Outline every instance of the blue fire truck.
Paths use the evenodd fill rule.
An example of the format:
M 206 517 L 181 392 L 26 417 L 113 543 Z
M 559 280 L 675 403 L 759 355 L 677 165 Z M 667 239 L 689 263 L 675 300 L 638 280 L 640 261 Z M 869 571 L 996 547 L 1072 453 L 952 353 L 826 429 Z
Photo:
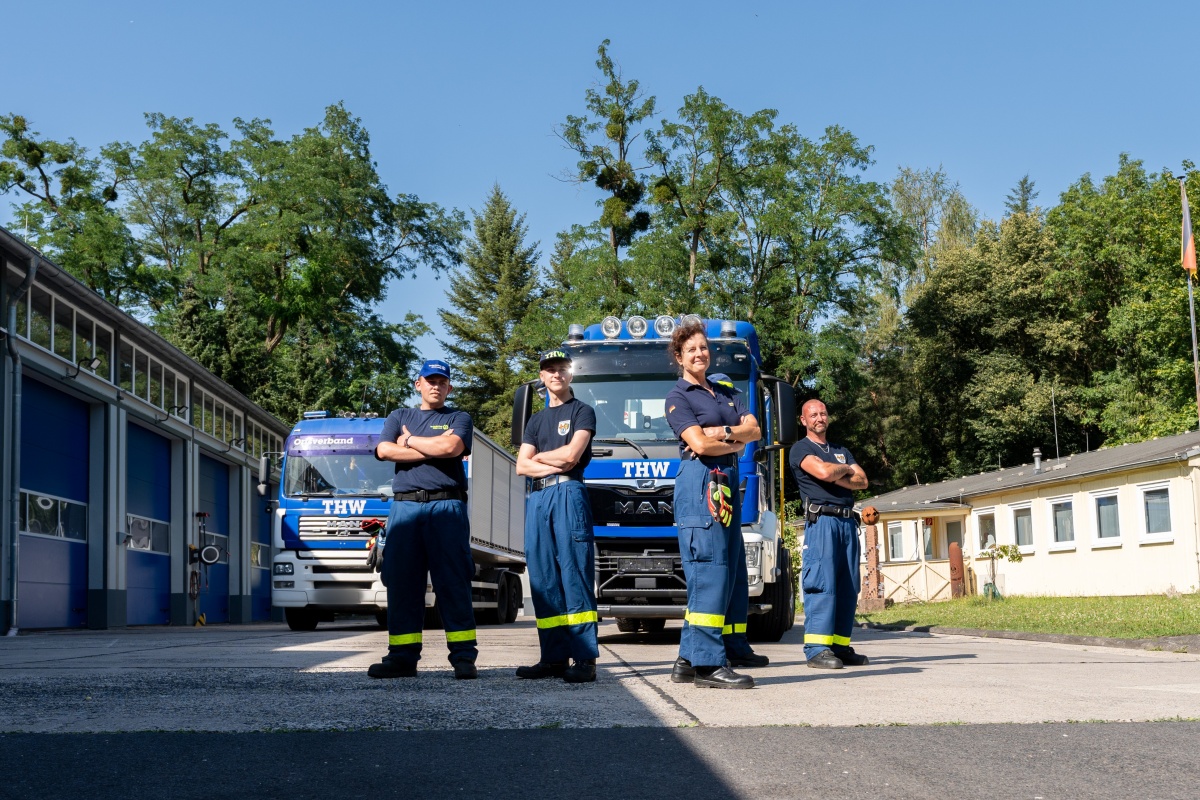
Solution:
M 598 425 L 585 478 L 594 520 L 598 612 L 603 617 L 614 617 L 621 632 L 655 632 L 663 629 L 667 619 L 684 617 L 686 587 L 673 516 L 674 479 L 680 463 L 677 440 L 665 417 L 664 400 L 680 376 L 669 350 L 670 335 L 685 317 L 625 318 L 609 317 L 589 327 L 573 324 L 562 346 L 572 357 L 574 395 L 595 409 Z M 790 555 L 781 538 L 785 448 L 797 437 L 794 389 L 785 381 L 763 373 L 757 335 L 752 324 L 742 321 L 704 320 L 712 358 L 709 375 L 723 373 L 744 396 L 748 407 L 761 423 L 763 440 L 749 443 L 740 457 L 742 515 L 750 598 L 749 636 L 756 641 L 777 641 L 794 625 L 795 605 Z M 514 399 L 512 441 L 517 448 L 533 408 L 534 383 L 519 386 Z

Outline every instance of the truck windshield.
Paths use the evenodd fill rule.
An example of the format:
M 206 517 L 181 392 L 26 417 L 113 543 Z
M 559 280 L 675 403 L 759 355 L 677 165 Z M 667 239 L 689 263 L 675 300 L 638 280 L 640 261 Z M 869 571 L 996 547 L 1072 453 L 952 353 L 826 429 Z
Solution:
M 625 438 L 634 441 L 675 441 L 676 437 L 665 417 L 665 397 L 679 380 L 676 375 L 614 376 L 589 376 L 575 377 L 571 386 L 577 398 L 594 407 L 597 419 L 596 439 Z M 748 381 L 741 379 L 734 381 L 736 387 L 745 393 Z
M 391 462 L 379 461 L 370 454 L 350 454 L 343 453 L 326 455 L 289 455 L 283 477 L 284 493 L 290 496 L 377 495 L 390 495 L 394 466 Z

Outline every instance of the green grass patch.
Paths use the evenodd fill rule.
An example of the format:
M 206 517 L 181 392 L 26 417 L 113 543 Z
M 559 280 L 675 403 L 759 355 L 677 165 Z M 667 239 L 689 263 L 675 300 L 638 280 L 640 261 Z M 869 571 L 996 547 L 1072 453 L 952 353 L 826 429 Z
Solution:
M 977 596 L 941 602 L 896 605 L 884 611 L 857 615 L 861 621 L 890 626 L 932 626 L 1136 639 L 1200 634 L 1200 594 L 1115 597 L 1049 597 L 1011 596 L 1001 600 L 990 600 Z

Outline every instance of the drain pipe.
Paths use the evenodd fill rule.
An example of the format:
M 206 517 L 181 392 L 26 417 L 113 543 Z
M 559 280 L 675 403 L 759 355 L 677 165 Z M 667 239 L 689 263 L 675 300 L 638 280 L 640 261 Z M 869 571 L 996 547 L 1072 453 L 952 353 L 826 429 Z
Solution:
M 14 339 L 17 322 L 17 305 L 28 291 L 34 281 L 40 262 L 36 255 L 29 259 L 26 277 L 8 300 L 7 331 L 6 337 L 12 372 L 12 389 L 10 393 L 12 413 L 10 486 L 11 490 L 10 503 L 10 592 L 11 596 L 10 617 L 6 635 L 10 637 L 18 635 L 17 623 L 19 543 L 19 520 L 21 461 L 22 383 L 21 358 Z

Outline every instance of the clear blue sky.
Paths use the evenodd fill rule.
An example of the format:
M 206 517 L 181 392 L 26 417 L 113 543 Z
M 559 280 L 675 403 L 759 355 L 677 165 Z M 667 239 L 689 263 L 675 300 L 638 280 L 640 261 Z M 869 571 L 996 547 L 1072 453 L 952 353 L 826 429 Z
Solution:
M 605 37 L 624 73 L 657 98 L 660 115 L 672 113 L 697 85 L 744 113 L 769 106 L 811 138 L 837 123 L 876 149 L 870 178 L 890 182 L 899 167 L 943 168 L 985 217 L 1002 215 L 1005 195 L 1028 172 L 1046 207 L 1085 172 L 1100 177 L 1114 172 L 1121 151 L 1143 160 L 1151 171 L 1199 159 L 1195 40 L 1200 4 L 1193 2 L 722 2 L 392 2 L 57 2 L 6 3 L 0 14 L 6 32 L 0 113 L 22 113 L 45 137 L 73 138 L 93 150 L 113 140 L 141 141 L 147 136 L 142 113 L 153 111 L 231 127 L 233 117 L 270 119 L 282 137 L 318 123 L 327 104 L 343 100 L 371 134 L 373 152 L 388 188 L 470 213 L 497 182 L 526 216 L 531 236 L 547 255 L 558 231 L 595 218 L 598 191 L 557 179 L 575 163 L 553 132 L 568 113 L 582 113 L 584 91 L 598 80 L 594 51 Z M 393 320 L 413 309 L 437 330 L 446 284 L 427 276 L 393 285 L 382 310 Z M 419 342 L 426 357 L 444 355 L 433 336 Z M 19 232 L 4 200 L 0 221 Z

